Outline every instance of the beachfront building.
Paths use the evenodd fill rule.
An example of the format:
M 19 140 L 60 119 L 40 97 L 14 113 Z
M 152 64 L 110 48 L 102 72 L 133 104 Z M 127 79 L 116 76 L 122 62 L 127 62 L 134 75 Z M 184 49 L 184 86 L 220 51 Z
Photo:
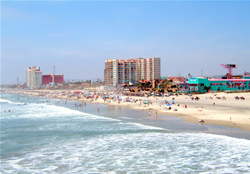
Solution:
M 116 86 L 119 84 L 123 84 L 128 82 L 131 84 L 135 84 L 139 80 L 143 80 L 141 79 L 147 80 L 151 80 L 160 79 L 161 70 L 160 65 L 160 58 L 150 58 L 146 59 L 142 58 L 139 58 L 135 59 L 122 60 L 112 59 L 108 59 L 105 61 L 104 78 L 105 84 L 109 86 Z
M 35 88 L 41 85 L 42 83 L 42 72 L 40 71 L 40 67 L 32 66 L 31 67 L 27 67 L 26 74 L 26 83 L 28 88 Z
M 43 85 L 47 85 L 51 83 L 56 84 L 63 84 L 64 82 L 64 77 L 63 73 L 62 75 L 58 75 L 48 74 L 46 75 L 42 75 L 42 83 Z
M 170 81 L 171 80 L 173 82 L 183 82 L 187 80 L 186 78 L 179 76 L 162 76 L 161 79 L 164 80 L 169 80 Z
M 146 58 L 148 59 L 139 58 L 138 60 L 137 58 L 138 64 L 138 79 L 140 80 L 144 79 L 145 80 L 151 80 L 160 79 L 161 75 L 161 67 L 160 58 Z
M 188 82 L 182 84 L 182 91 L 187 92 L 199 92 L 216 91 L 229 91 L 246 90 L 250 90 L 250 76 L 245 76 L 247 75 L 243 76 L 242 75 L 242 79 L 211 79 L 200 77 L 193 77 L 188 79 Z

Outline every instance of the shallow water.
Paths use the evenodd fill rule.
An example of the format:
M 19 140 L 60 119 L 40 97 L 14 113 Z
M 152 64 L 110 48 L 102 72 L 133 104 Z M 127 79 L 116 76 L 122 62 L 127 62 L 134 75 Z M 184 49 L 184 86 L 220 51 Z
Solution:
M 64 104 L 59 100 L 51 100 L 48 102 L 42 98 L 33 98 L 25 96 L 20 96 L 12 94 L 2 94 L 0 99 L 1 105 L 1 173 L 248 173 L 250 170 L 250 140 L 229 137 L 227 136 L 203 133 L 200 131 L 207 131 L 207 127 L 189 123 L 169 117 L 167 122 L 160 121 L 151 124 L 147 124 L 153 120 L 146 119 L 147 113 L 115 107 L 110 108 L 108 112 L 106 105 L 97 105 L 87 103 L 87 107 L 80 107 L 76 108 L 73 103 Z M 98 107 L 101 112 L 96 112 Z

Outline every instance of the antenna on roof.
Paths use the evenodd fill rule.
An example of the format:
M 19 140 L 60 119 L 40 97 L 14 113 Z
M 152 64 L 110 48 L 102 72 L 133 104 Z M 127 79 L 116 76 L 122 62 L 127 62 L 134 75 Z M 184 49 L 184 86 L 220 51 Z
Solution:
M 55 64 L 54 67 L 53 75 L 55 75 Z

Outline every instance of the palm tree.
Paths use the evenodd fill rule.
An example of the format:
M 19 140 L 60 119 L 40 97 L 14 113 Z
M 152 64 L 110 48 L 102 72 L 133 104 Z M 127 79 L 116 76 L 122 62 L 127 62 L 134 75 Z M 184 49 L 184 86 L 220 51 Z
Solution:
M 206 87 L 208 86 L 204 86 L 204 88 L 202 88 L 208 92 L 211 88 L 211 86 Z

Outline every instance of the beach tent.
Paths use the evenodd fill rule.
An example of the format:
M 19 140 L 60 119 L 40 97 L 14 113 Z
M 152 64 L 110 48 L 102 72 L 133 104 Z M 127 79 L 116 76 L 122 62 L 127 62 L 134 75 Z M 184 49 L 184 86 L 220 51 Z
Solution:
M 172 104 L 168 104 L 165 106 L 172 106 Z
M 86 95 L 91 95 L 91 93 L 89 92 L 87 92 Z
M 172 104 L 176 103 L 174 102 L 176 101 L 172 101 Z
M 126 98 L 122 96 L 121 99 L 123 102 L 126 101 Z
M 144 104 L 148 104 L 148 101 L 144 101 Z

